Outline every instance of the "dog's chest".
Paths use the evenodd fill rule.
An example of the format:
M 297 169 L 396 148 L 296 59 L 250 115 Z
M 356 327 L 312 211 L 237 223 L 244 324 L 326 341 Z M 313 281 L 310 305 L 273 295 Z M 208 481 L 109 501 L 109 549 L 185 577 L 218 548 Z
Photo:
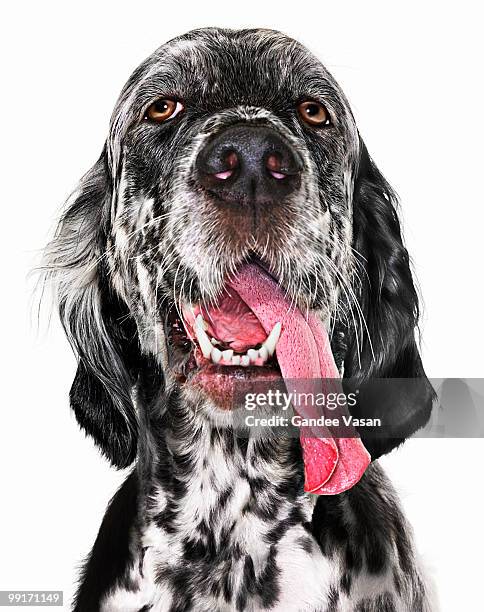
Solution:
M 151 609 L 161 612 L 172 610 L 189 610 L 219 612 L 242 610 L 253 611 L 269 609 L 287 611 L 324 609 L 330 581 L 335 570 L 323 555 L 308 528 L 314 506 L 310 496 L 299 497 L 293 504 L 281 499 L 273 500 L 261 490 L 256 497 L 249 481 L 241 476 L 229 487 L 219 487 L 213 481 L 205 493 L 195 492 L 201 482 L 195 483 L 174 516 L 173 502 L 159 490 L 151 522 L 144 528 L 141 539 L 142 551 L 132 569 L 128 582 L 130 589 L 118 589 L 105 600 L 104 610 L 125 612 Z

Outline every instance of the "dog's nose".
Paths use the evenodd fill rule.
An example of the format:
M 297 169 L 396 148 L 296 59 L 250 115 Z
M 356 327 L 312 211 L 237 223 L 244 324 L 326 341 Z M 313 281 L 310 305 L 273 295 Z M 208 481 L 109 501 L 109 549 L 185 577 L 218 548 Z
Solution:
M 196 161 L 199 181 L 201 185 L 227 203 L 245 204 L 257 203 L 264 204 L 279 203 L 300 186 L 300 176 L 303 165 L 300 155 L 279 133 L 270 127 L 237 125 L 224 129 L 200 151 Z

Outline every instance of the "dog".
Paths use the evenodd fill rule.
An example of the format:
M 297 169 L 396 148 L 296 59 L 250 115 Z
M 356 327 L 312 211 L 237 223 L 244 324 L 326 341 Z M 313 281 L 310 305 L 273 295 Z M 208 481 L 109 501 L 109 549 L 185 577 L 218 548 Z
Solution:
M 45 273 L 55 287 L 61 321 L 79 361 L 69 400 L 80 427 L 93 438 L 104 456 L 117 468 L 135 467 L 109 504 L 96 540 L 83 569 L 73 608 L 76 612 L 214 611 L 425 612 L 436 610 L 407 525 L 392 487 L 376 461 L 428 422 L 434 396 L 422 365 L 415 334 L 419 315 L 418 300 L 398 220 L 396 195 L 369 155 L 343 92 L 325 67 L 301 44 L 278 31 L 207 28 L 193 31 L 164 44 L 135 70 L 117 99 L 103 153 L 69 199 L 56 232 L 46 250 Z M 349 486 L 338 485 L 336 493 L 315 495 L 305 491 L 308 475 L 298 437 L 243 437 L 234 430 L 230 400 L 234 383 L 250 384 L 255 377 L 272 380 L 309 370 L 326 337 L 330 345 L 325 354 L 343 381 L 362 383 L 380 378 L 418 380 L 418 392 L 397 394 L 390 403 L 363 401 L 350 409 L 353 418 L 384 422 L 377 437 L 361 426 L 357 442 L 373 459 Z M 344 460 L 343 445 L 330 446 Z M 315 337 L 311 350 L 304 338 Z

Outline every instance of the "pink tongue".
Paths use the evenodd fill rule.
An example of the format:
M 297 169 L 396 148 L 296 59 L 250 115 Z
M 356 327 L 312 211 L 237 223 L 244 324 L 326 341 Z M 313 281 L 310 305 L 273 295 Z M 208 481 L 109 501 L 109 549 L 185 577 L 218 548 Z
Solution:
M 275 281 L 256 265 L 245 265 L 230 284 L 256 315 L 267 334 L 277 322 L 281 322 L 282 330 L 276 351 L 279 365 L 284 379 L 289 393 L 342 392 L 341 384 L 335 380 L 339 378 L 326 331 L 321 321 L 311 313 L 306 321 L 300 310 L 290 304 Z M 311 428 L 301 428 L 301 442 L 305 472 L 305 491 L 317 494 L 336 494 L 348 489 L 358 482 L 370 462 L 370 457 L 355 431 L 354 437 L 333 439 L 329 430 L 323 427 Z M 295 406 L 298 413 L 305 418 L 314 418 L 319 416 L 312 405 Z M 338 417 L 349 413 L 339 408 Z

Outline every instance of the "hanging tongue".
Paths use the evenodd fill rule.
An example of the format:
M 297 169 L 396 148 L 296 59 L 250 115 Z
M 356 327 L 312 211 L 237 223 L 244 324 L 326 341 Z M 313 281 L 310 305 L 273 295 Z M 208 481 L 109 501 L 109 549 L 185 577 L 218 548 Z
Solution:
M 290 304 L 277 283 L 257 265 L 245 265 L 229 284 L 255 314 L 267 335 L 278 321 L 282 323 L 282 331 L 276 350 L 278 362 L 289 393 L 295 393 L 294 398 L 306 393 L 305 397 L 314 397 L 315 392 L 343 392 L 331 350 L 327 333 L 321 321 L 311 312 L 306 319 L 300 310 Z M 317 494 L 336 494 L 348 489 L 358 482 L 370 462 L 370 456 L 355 431 L 351 437 L 333 439 L 330 431 L 324 427 L 303 427 L 300 438 L 305 469 L 305 491 Z M 303 418 L 316 418 L 320 416 L 311 404 L 293 406 Z M 338 416 L 348 414 L 344 408 L 339 407 Z

